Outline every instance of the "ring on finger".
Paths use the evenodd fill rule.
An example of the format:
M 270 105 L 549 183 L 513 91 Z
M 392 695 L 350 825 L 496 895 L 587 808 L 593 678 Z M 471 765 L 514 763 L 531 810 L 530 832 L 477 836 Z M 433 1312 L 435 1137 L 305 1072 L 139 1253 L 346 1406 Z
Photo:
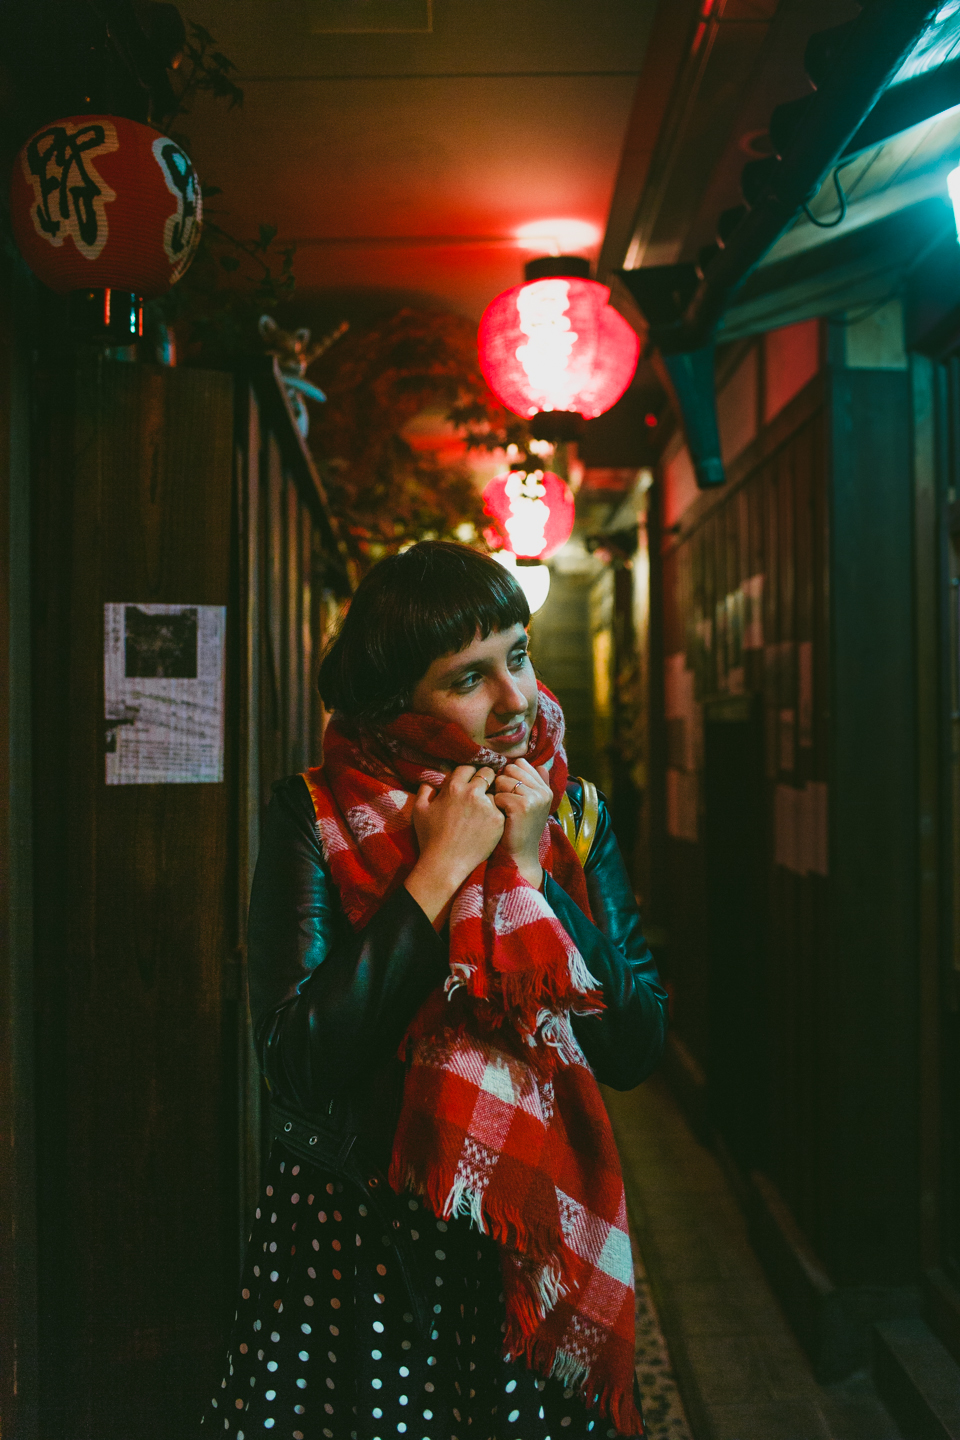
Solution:
M 522 782 L 516 782 L 513 793 L 520 791 L 523 787 Z

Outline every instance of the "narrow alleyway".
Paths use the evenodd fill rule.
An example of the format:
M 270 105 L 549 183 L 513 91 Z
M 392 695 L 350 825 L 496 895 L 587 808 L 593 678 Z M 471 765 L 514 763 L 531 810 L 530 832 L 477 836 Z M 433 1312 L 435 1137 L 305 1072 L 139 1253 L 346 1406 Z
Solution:
M 646 1340 L 642 1323 L 638 1326 L 640 1369 L 650 1440 L 780 1440 L 904 1440 L 864 1372 L 831 1387 L 819 1385 L 768 1284 L 748 1238 L 743 1214 L 716 1156 L 696 1139 L 666 1084 L 655 1077 L 632 1093 L 604 1092 L 621 1152 L 632 1228 L 671 1359 L 682 1405 L 670 1401 L 670 1384 L 658 1373 L 655 1344 Z M 641 1270 L 637 1278 L 642 1317 L 644 1284 Z
M 617 1282 L 608 1326 L 588 1282 L 569 1301 L 584 1394 L 607 1388 L 609 1424 L 522 1393 L 506 1410 L 422 1348 L 458 1332 L 420 1323 L 391 1413 L 357 1322 L 327 1351 L 279 1294 L 282 1254 L 256 1292 L 241 1279 L 252 1218 L 277 1217 L 270 1145 L 304 1137 L 329 1186 L 364 1184 L 398 1263 L 338 1254 L 293 1303 L 342 1309 L 348 1285 L 406 1325 L 455 1312 L 410 1271 L 387 1170 L 438 1202 L 461 1191 L 538 1256 L 555 1250 L 538 1198 L 548 1183 L 587 1214 L 625 1205 L 571 1155 L 597 1104 L 587 1075 L 528 1133 L 519 1053 L 539 1075 L 596 954 L 606 1012 L 583 1041 L 595 1077 L 654 1076 L 632 1092 L 604 1092 L 623 1159 L 636 1278 L 636 1356 L 649 1440 L 960 1440 L 960 0 L 8 0 L 0 4 L 0 1165 L 0 1440 L 195 1440 L 202 1411 L 238 1440 L 413 1440 L 411 1358 L 431 1440 L 557 1440 L 638 1427 L 630 1405 L 629 1261 L 620 1227 L 594 1268 Z M 514 1081 L 496 1128 L 470 1094 L 420 1105 L 420 1050 L 455 1068 L 435 997 L 451 984 L 472 1056 L 499 1024 Z M 265 1372 L 215 1405 L 240 1288 L 278 1355 L 238 1341 Z M 502 1312 L 477 1252 L 477 1346 L 494 1356 Z M 529 1346 L 544 1370 L 554 1365 L 561 1310 Z M 464 763 L 478 771 L 460 795 L 422 792 Z M 290 1287 L 320 1239 L 288 1245 Z M 527 1297 L 507 1284 L 509 1317 L 522 1323 Z

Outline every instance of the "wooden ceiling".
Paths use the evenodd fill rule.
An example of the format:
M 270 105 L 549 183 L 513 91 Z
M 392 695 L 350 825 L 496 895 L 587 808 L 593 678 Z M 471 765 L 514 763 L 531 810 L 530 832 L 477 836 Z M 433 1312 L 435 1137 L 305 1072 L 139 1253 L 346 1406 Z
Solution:
M 236 64 L 246 103 L 238 112 L 204 99 L 187 123 L 200 175 L 225 192 L 215 201 L 233 232 L 252 236 L 261 222 L 278 225 L 280 238 L 296 242 L 298 293 L 305 298 L 400 296 L 477 316 L 496 293 L 521 280 L 524 259 L 569 244 L 549 221 L 577 221 L 594 240 L 569 247 L 597 257 L 658 0 L 432 0 L 307 0 L 194 0 L 182 13 L 214 33 L 220 49 Z M 516 231 L 527 225 L 544 234 L 522 243 Z

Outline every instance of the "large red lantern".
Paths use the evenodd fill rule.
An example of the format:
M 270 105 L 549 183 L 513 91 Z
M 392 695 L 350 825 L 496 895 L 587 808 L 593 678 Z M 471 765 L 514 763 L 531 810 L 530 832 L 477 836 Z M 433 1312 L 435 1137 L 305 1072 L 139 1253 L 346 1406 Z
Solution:
M 635 372 L 639 355 L 639 337 L 625 319 L 608 304 L 610 289 L 586 277 L 590 267 L 576 257 L 557 257 L 527 265 L 528 281 L 498 295 L 484 311 L 479 330 L 479 360 L 484 375 L 495 396 L 512 412 L 529 420 L 542 412 L 577 414 L 591 419 L 605 412 L 623 395 Z
M 569 538 L 573 530 L 575 515 L 574 495 L 564 481 L 552 472 L 529 468 L 517 468 L 490 481 L 483 490 L 485 512 L 495 521 L 499 537 L 507 549 L 519 558 L 544 560 L 554 554 Z
M 181 277 L 192 259 L 199 239 L 202 208 L 199 181 L 191 160 L 173 140 L 149 126 L 119 116 L 81 115 L 58 120 L 37 131 L 25 144 L 15 162 L 11 182 L 12 225 L 17 243 L 32 271 L 56 293 L 91 290 L 120 291 L 147 298 L 162 295 Z

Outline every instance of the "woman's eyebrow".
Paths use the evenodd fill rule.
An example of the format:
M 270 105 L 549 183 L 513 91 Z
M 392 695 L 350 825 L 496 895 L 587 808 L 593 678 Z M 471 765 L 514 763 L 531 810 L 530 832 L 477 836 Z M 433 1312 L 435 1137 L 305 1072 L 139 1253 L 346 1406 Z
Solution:
M 475 660 L 461 663 L 457 666 L 442 672 L 439 677 L 440 683 L 448 683 L 473 670 L 483 670 L 495 662 L 495 657 L 479 657 Z M 511 656 L 520 650 L 527 651 L 529 647 L 528 637 L 522 635 L 510 648 L 507 653 Z
M 483 669 L 488 662 L 482 659 L 462 663 L 455 667 L 441 673 L 440 678 L 441 683 L 445 683 L 458 678 L 474 670 Z

